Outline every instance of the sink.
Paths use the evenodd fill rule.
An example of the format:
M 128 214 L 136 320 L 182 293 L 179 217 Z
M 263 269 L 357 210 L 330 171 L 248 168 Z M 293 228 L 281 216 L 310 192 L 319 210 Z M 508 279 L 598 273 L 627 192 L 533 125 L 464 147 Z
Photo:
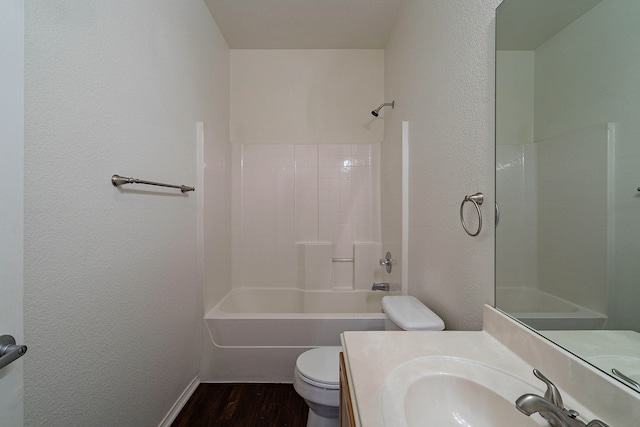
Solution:
M 548 426 L 547 422 L 537 414 L 528 417 L 520 413 L 515 406 L 515 399 L 526 393 L 544 394 L 540 388 L 500 369 L 486 364 L 468 359 L 450 357 L 430 356 L 411 360 L 395 368 L 385 379 L 382 390 L 381 399 L 384 425 L 388 427 L 409 427 L 426 426 L 449 427 L 511 427 L 516 425 L 522 427 Z

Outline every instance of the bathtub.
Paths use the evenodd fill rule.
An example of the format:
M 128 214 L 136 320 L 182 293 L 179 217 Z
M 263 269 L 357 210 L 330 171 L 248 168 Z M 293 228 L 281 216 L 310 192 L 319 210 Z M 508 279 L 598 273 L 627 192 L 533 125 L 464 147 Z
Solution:
M 361 290 L 349 291 L 309 291 L 287 288 L 237 288 L 231 290 L 218 304 L 205 315 L 206 330 L 204 348 L 205 357 L 202 364 L 200 378 L 201 382 L 292 382 L 295 363 L 298 356 L 306 350 L 320 346 L 331 346 L 340 345 L 340 333 L 347 331 L 384 330 L 385 314 L 381 312 L 381 299 L 389 292 L 374 292 Z
M 519 287 L 496 287 L 496 307 L 513 317 L 533 328 L 539 330 L 589 330 L 602 329 L 607 319 L 606 315 L 594 311 L 535 288 Z

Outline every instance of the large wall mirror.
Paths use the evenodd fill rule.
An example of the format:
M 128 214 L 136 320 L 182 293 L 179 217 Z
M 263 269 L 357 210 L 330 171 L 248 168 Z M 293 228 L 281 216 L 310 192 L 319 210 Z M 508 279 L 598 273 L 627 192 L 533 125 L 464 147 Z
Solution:
M 640 2 L 636 0 L 505 0 L 497 9 L 496 35 L 496 198 L 500 211 L 500 221 L 496 231 L 496 306 L 625 384 L 640 392 L 640 213 Z

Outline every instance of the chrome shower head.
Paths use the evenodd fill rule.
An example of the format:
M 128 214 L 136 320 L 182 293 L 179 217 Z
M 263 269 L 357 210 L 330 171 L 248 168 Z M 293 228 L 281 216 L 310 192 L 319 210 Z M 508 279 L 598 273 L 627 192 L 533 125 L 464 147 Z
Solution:
M 392 106 L 390 107 L 394 108 L 395 101 L 390 102 L 392 103 L 384 103 L 382 104 L 377 108 L 370 113 L 375 117 L 378 117 L 381 109 L 386 106 Z

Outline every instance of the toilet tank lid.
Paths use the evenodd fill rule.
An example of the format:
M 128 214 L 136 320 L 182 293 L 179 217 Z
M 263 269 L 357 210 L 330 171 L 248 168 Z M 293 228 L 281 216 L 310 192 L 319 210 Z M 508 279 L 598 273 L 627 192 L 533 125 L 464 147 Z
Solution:
M 444 321 L 416 298 L 412 296 L 386 296 L 382 298 L 382 307 L 388 318 L 403 330 L 411 331 L 420 330 L 425 331 L 429 330 L 434 331 L 444 330 Z

